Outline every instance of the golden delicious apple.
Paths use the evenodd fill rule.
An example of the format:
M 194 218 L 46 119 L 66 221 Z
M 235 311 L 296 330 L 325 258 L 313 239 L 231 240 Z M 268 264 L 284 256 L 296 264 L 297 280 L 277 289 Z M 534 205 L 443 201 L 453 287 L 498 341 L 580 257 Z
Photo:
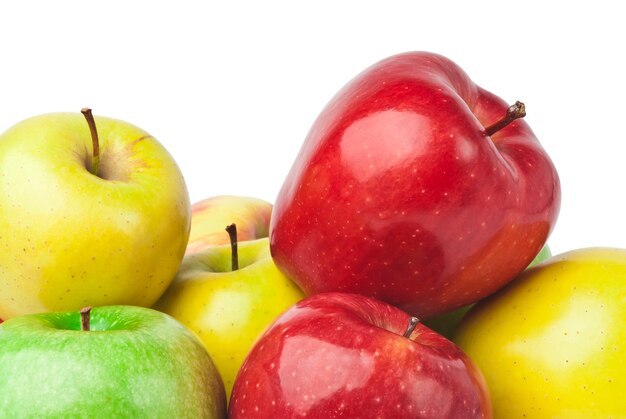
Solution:
M 0 318 L 6 319 L 26 313 L 75 310 L 88 305 L 98 306 L 120 304 L 150 306 L 161 296 L 174 277 L 184 254 L 190 227 L 190 205 L 187 189 L 181 172 L 172 157 L 156 139 L 140 128 L 119 120 L 95 117 L 95 122 L 77 112 L 49 114 L 33 117 L 15 125 L 0 136 Z M 98 141 L 94 141 L 90 127 L 95 128 Z
M 496 418 L 626 418 L 626 403 L 623 398 L 626 384 L 626 249 L 606 248 L 587 248 L 560 254 L 526 271 L 499 292 L 475 305 L 459 324 L 454 340 L 476 363 L 483 373 L 490 389 Z
M 238 242 L 239 270 L 232 271 L 231 245 L 209 247 L 198 253 L 186 256 L 175 279 L 163 296 L 154 307 L 172 316 L 195 332 L 204 343 L 223 379 L 227 395 L 230 395 L 236 374 L 256 339 L 261 333 L 278 315 L 304 297 L 300 289 L 277 269 L 271 257 L 268 238 Z

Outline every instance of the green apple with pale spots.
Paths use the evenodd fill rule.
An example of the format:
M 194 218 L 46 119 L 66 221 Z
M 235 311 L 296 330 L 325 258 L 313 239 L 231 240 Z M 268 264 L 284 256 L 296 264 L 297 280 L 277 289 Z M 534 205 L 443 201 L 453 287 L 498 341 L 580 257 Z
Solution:
M 149 308 L 130 306 L 108 306 L 76 311 L 33 314 L 12 318 L 0 325 L 0 416 L 8 418 L 32 417 L 171 418 L 225 418 L 226 400 L 222 381 L 208 353 L 195 335 L 170 316 Z
M 119 304 L 150 306 L 161 296 L 174 277 L 185 252 L 190 226 L 190 202 L 184 178 L 175 161 L 165 148 L 146 131 L 120 120 L 93 116 L 87 108 L 84 113 L 56 113 L 37 116 L 18 123 L 0 135 L 0 282 L 0 318 L 7 319 L 20 315 L 39 312 L 73 310 L 89 305 L 95 306 Z
M 224 232 L 224 228 L 233 223 L 237 225 L 238 238 L 240 242 L 268 237 L 269 233 L 269 223 L 273 205 L 262 199 L 254 197 L 233 195 L 217 195 L 194 203 L 191 207 L 191 229 L 186 254 L 194 254 L 211 247 L 230 244 L 228 237 Z

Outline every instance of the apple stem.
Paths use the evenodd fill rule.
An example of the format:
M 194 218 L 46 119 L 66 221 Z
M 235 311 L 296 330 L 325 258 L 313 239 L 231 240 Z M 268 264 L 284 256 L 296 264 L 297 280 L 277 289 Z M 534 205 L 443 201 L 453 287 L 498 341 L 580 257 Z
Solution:
M 485 129 L 485 136 L 491 136 L 505 127 L 515 120 L 526 116 L 525 105 L 521 101 L 517 101 L 507 109 L 505 116 L 491 125 Z
M 236 224 L 235 223 L 228 225 L 225 229 L 228 233 L 230 238 L 231 248 L 231 258 L 232 270 L 235 271 L 239 269 L 238 250 L 238 242 Z
M 85 307 L 80 310 L 81 322 L 81 330 L 84 331 L 90 331 L 90 320 L 91 306 L 87 306 L 89 307 Z
M 414 316 L 410 318 L 408 327 L 407 328 L 403 336 L 407 338 L 409 338 L 417 326 L 419 322 L 418 318 Z
M 100 157 L 99 152 L 99 140 L 94 117 L 90 108 L 84 108 L 80 111 L 84 116 L 86 120 L 90 130 L 92 142 L 92 163 L 90 171 L 93 175 L 98 176 L 99 162 Z

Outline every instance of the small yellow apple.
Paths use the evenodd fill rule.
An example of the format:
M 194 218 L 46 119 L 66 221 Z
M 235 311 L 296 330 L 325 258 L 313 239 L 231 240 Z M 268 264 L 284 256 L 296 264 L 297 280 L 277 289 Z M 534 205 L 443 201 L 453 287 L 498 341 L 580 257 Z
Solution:
M 270 217 L 272 210 L 272 204 L 262 199 L 252 197 L 232 195 L 218 195 L 196 202 L 191 207 L 191 229 L 187 246 L 186 254 L 193 254 L 213 246 L 225 245 L 230 243 L 228 236 L 224 232 L 225 227 L 233 223 L 237 225 L 238 237 L 239 242 L 268 237 Z
M 229 396 L 237 373 L 254 342 L 261 333 L 278 315 L 304 297 L 300 289 L 277 269 L 271 257 L 268 238 L 238 243 L 239 269 L 233 271 L 231 264 L 231 245 L 215 246 L 185 257 L 176 277 L 166 292 L 154 307 L 172 316 L 195 332 L 200 337 L 212 358 L 224 382 L 227 394 Z
M 526 271 L 499 292 L 475 305 L 463 319 L 458 327 L 454 340 L 476 363 L 483 373 L 490 389 L 496 418 L 626 418 L 626 403 L 624 399 L 626 386 L 626 249 L 606 248 L 587 248 L 560 254 Z

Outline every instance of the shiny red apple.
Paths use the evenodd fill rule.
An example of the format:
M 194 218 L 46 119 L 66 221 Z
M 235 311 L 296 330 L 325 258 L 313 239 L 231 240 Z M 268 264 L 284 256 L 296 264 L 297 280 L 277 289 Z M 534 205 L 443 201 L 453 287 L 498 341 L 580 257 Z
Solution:
M 526 122 L 518 118 L 525 114 L 523 104 L 508 105 L 501 99 L 474 84 L 455 63 L 439 55 L 421 52 L 412 52 L 390 57 L 368 68 L 345 86 L 329 103 L 313 125 L 277 197 L 270 228 L 271 250 L 277 266 L 308 294 L 333 291 L 362 293 L 393 304 L 423 319 L 476 301 L 500 288 L 528 265 L 542 248 L 556 221 L 560 204 L 560 185 L 555 167 Z
M 341 417 L 350 418 L 491 418 L 491 401 L 482 375 L 472 362 L 455 344 L 421 324 L 416 324 L 410 315 L 386 303 L 356 294 L 324 293 L 307 298 L 283 313 L 259 339 L 246 359 L 235 381 L 229 408 L 229 418 L 300 418 L 321 419 Z

